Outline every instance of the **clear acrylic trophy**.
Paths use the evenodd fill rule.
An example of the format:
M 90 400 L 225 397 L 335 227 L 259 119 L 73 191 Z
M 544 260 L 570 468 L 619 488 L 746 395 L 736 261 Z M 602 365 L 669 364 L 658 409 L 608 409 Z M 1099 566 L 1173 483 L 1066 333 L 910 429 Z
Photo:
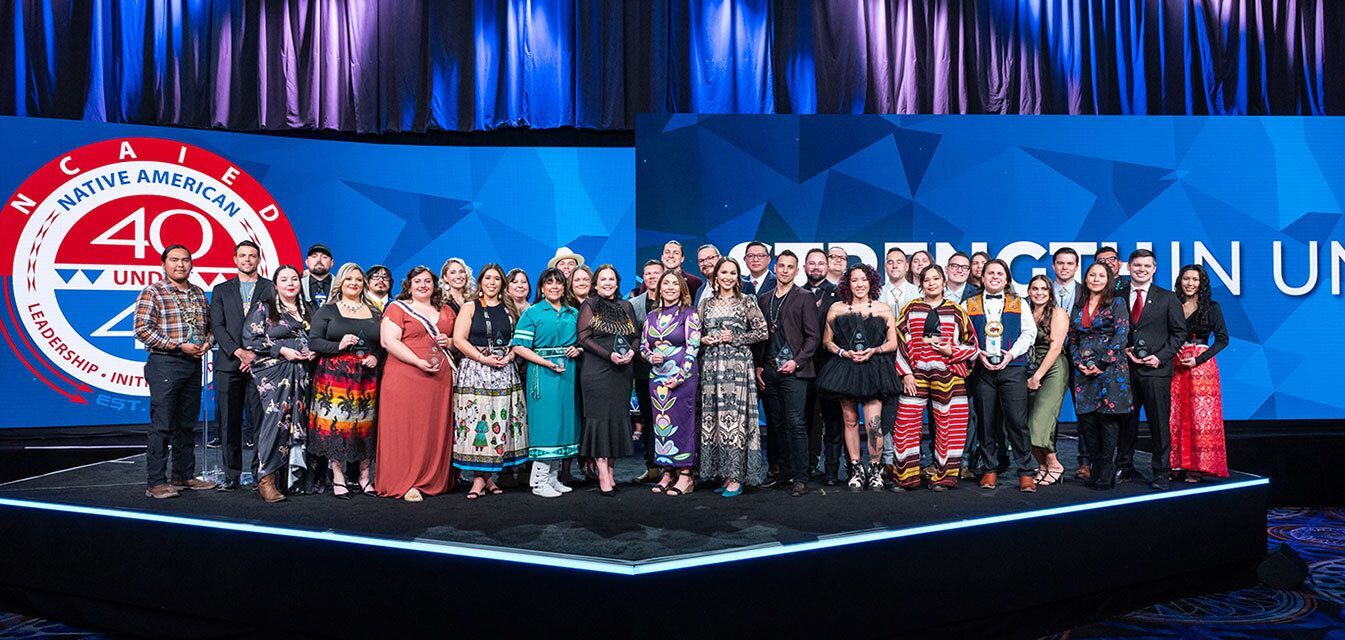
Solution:
M 862 351 L 868 348 L 867 338 L 862 328 L 857 328 L 852 337 L 851 342 L 851 351 Z
M 631 347 L 628 341 L 622 336 L 618 335 L 615 339 L 614 344 L 614 352 L 623 357 L 630 353 Z
M 790 346 L 782 340 L 775 357 L 775 361 L 777 368 L 781 368 L 786 363 L 794 359 L 794 355 Z

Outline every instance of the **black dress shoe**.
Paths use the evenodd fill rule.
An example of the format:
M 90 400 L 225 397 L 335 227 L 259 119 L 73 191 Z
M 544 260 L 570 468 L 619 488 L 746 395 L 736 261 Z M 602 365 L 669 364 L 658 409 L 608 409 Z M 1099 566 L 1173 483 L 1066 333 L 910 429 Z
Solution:
M 218 437 L 210 439 L 207 443 L 207 448 L 215 449 L 221 447 L 222 445 L 221 439 Z
M 235 478 L 229 478 L 217 486 L 216 490 L 220 492 L 231 492 L 237 490 L 240 486 L 239 480 Z
M 1165 478 L 1159 478 L 1150 483 L 1150 488 L 1157 491 L 1165 491 L 1169 490 L 1169 481 Z
M 809 491 L 805 482 L 793 482 L 791 486 L 790 493 L 791 497 L 799 497 L 808 493 Z
M 1132 481 L 1135 477 L 1135 471 L 1128 469 L 1117 469 L 1114 475 L 1114 479 L 1117 484 Z
M 768 475 L 760 485 L 763 488 L 775 488 L 777 485 L 786 484 L 780 476 L 774 475 Z
M 840 482 L 839 478 L 835 477 L 826 477 L 821 483 L 825 486 L 830 487 L 839 486 Z

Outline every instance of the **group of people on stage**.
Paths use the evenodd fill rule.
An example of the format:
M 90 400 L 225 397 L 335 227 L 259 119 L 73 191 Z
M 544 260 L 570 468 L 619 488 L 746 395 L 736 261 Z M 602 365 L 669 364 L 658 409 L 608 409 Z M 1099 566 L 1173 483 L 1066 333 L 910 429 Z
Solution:
M 658 494 L 682 496 L 709 482 L 727 499 L 752 486 L 776 486 L 804 496 L 820 463 L 822 483 L 857 490 L 947 489 L 966 477 L 989 489 L 1011 472 L 1024 493 L 1065 481 L 1066 468 L 1056 453 L 1057 423 L 1065 395 L 1072 395 L 1081 437 L 1076 477 L 1101 490 L 1139 476 L 1133 461 L 1141 408 L 1153 442 L 1151 487 L 1227 475 L 1216 355 L 1229 341 L 1203 266 L 1183 266 L 1174 292 L 1154 284 L 1155 256 L 1143 248 L 1130 254 L 1124 278 L 1117 250 L 1103 246 L 1081 275 L 1079 253 L 1066 247 L 1053 254 L 1053 278 L 1037 274 L 1019 296 L 1008 264 L 983 253 L 955 253 L 940 267 L 926 251 L 888 250 L 882 274 L 833 247 L 799 256 L 755 241 L 746 246 L 742 266 L 710 244 L 696 250 L 699 275 L 683 272 L 683 247 L 673 240 L 641 268 L 640 284 L 623 297 L 622 276 L 612 264 L 589 268 L 582 257 L 562 247 L 535 280 L 521 270 L 448 259 L 437 272 L 417 265 L 396 286 L 389 268 L 345 263 L 335 270 L 331 249 L 316 243 L 308 251 L 303 270 L 287 264 L 260 278 L 258 245 L 244 240 L 235 247 L 236 275 L 207 294 L 190 282 L 192 254 L 179 244 L 162 251 L 164 277 L 142 291 L 135 310 L 135 336 L 149 352 L 144 375 L 151 392 L 147 496 L 171 499 L 180 490 L 237 489 L 243 468 L 243 414 L 255 420 L 254 475 L 261 498 L 274 503 L 291 494 L 327 492 L 341 499 L 360 493 L 417 501 L 464 484 L 469 501 L 503 492 L 503 479 L 524 471 L 533 494 L 551 499 L 572 491 L 572 466 L 597 482 L 600 496 L 616 495 L 615 462 L 643 442 L 646 473 L 634 480 Z M 200 408 L 202 356 L 217 347 L 214 368 L 226 472 L 221 485 L 194 477 L 193 433 Z M 766 442 L 759 431 L 758 401 L 765 411 Z M 632 388 L 640 409 L 632 420 Z

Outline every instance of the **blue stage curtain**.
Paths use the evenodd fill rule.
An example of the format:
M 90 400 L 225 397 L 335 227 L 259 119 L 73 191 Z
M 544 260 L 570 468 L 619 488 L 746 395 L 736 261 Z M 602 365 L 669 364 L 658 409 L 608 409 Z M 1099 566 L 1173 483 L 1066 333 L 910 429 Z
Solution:
M 0 0 L 0 16 L 13 36 L 0 40 L 0 113 L 246 130 L 322 129 L 363 133 L 490 130 L 497 127 L 631 129 L 639 112 L 758 113 L 997 113 L 1322 115 L 1345 113 L 1345 2 L 1336 0 L 588 0 Z

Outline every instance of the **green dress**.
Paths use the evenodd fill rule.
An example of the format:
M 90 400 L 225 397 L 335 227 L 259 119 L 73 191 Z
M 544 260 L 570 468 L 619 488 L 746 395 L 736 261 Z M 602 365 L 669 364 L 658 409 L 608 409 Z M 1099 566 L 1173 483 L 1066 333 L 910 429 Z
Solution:
M 576 400 L 577 360 L 565 358 L 566 350 L 577 343 L 576 329 L 578 315 L 574 307 L 562 306 L 559 311 L 548 302 L 544 301 L 532 305 L 520 316 L 511 345 L 526 347 L 552 362 L 564 362 L 566 368 L 560 373 L 531 362 L 527 364 L 525 391 L 528 420 L 528 458 L 538 460 L 561 459 L 577 455 L 579 446 L 579 412 Z
M 1064 396 L 1069 387 L 1070 377 L 1066 355 L 1062 345 L 1062 350 L 1041 380 L 1041 388 L 1029 392 L 1029 411 L 1028 424 L 1032 446 L 1054 452 L 1056 443 L 1058 420 Z M 1038 331 L 1036 340 L 1029 356 L 1029 375 L 1034 375 L 1049 350 L 1050 344 L 1050 335 L 1049 331 Z

